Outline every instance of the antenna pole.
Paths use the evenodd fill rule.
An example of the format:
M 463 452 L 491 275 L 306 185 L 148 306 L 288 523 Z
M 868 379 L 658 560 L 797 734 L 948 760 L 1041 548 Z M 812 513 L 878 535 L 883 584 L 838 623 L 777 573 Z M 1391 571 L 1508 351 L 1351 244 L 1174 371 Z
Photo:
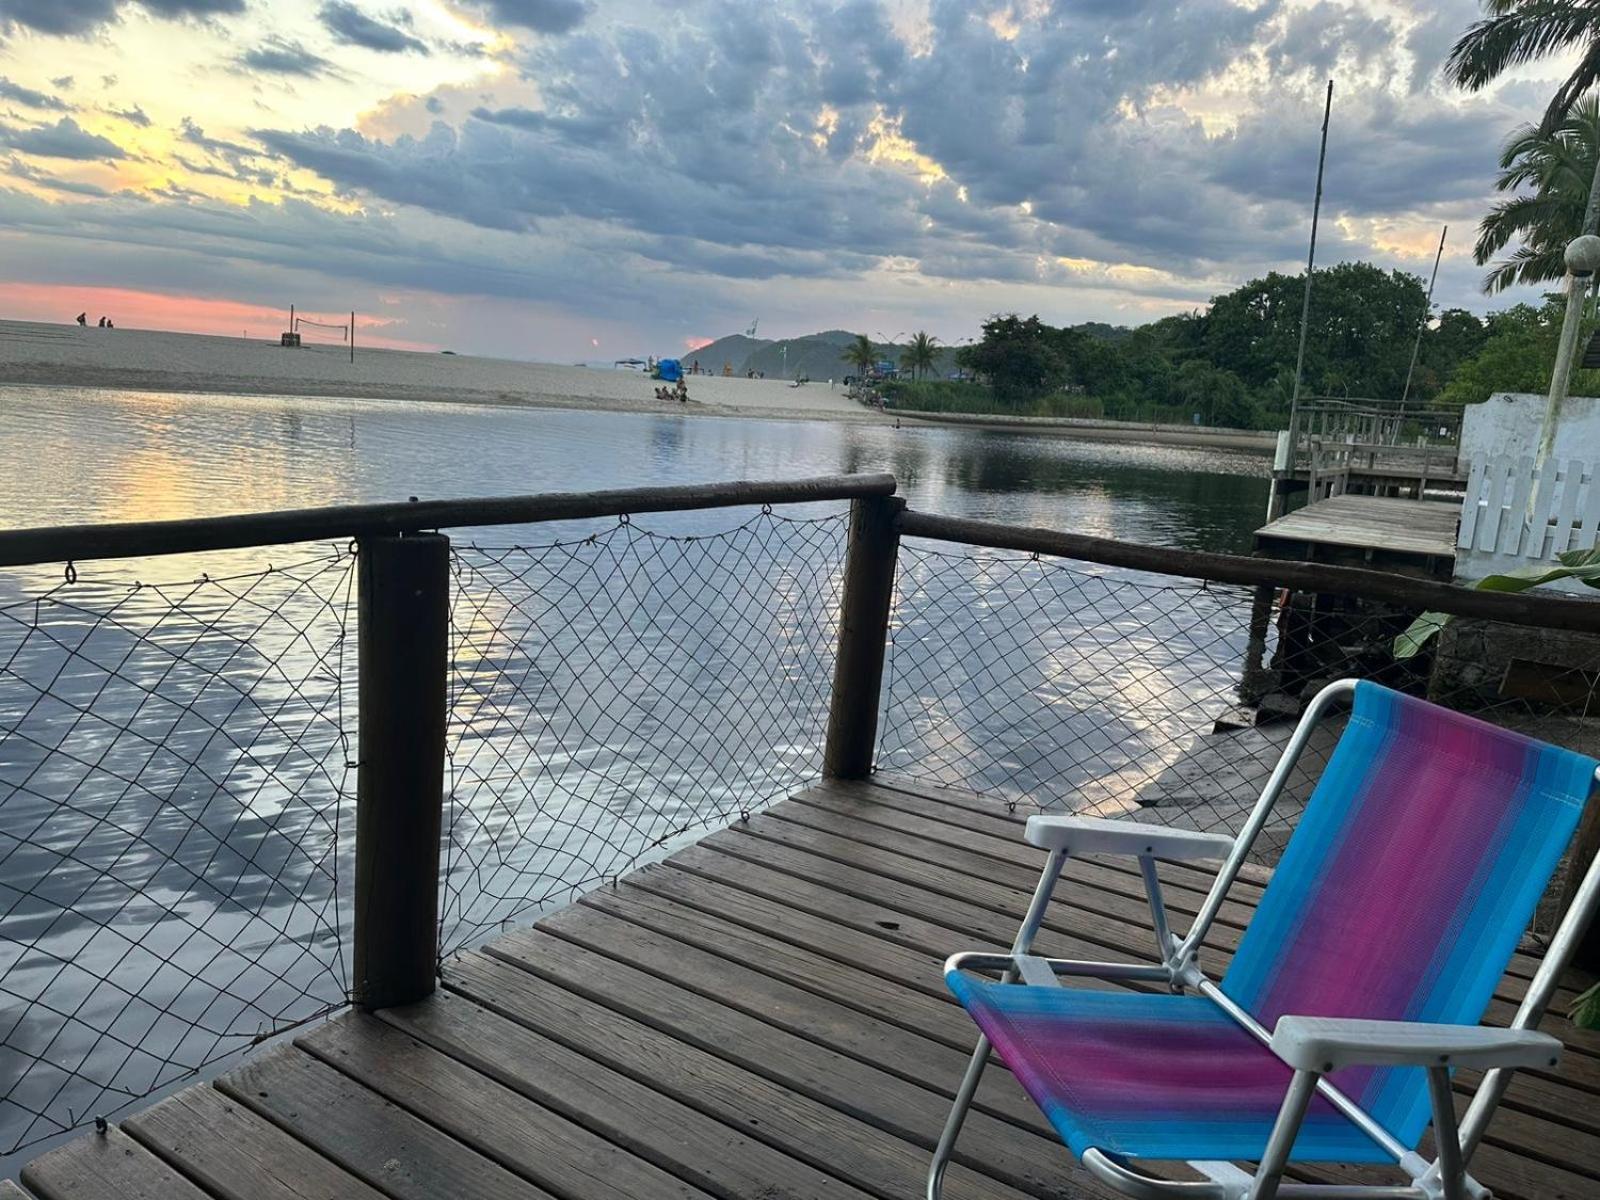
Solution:
M 1448 224 L 1443 227 L 1428 290 L 1425 311 L 1418 327 L 1417 335 L 1404 385 L 1400 404 L 1403 409 L 1409 394 L 1409 389 L 1420 352 L 1420 346 L 1427 323 L 1431 314 L 1432 302 L 1439 268 L 1448 231 Z
M 1327 84 L 1324 119 L 1322 125 L 1317 175 L 1299 339 L 1291 404 L 1289 438 L 1290 472 L 1295 470 L 1298 447 L 1299 406 L 1308 329 L 1317 236 L 1323 187 L 1325 162 L 1334 82 L 1331 78 Z

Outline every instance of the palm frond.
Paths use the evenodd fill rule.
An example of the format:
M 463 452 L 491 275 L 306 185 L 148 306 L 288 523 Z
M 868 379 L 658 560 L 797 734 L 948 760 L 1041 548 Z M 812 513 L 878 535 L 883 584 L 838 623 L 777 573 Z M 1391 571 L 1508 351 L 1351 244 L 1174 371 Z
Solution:
M 1584 0 L 1523 0 L 1518 4 L 1502 3 L 1490 6 L 1491 16 L 1472 25 L 1453 46 L 1445 65 L 1445 72 L 1453 82 L 1469 90 L 1480 90 L 1510 69 L 1595 39 L 1600 8 Z

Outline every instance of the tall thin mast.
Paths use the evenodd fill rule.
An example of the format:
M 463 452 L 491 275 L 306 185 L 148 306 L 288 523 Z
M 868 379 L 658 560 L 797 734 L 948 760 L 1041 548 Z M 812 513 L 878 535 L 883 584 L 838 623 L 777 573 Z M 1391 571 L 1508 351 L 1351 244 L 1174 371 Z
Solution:
M 1334 81 L 1330 79 L 1327 85 L 1324 119 L 1321 130 L 1321 137 L 1308 260 L 1304 290 L 1300 333 L 1291 403 L 1290 426 L 1290 469 L 1294 468 L 1298 437 L 1298 407 L 1301 392 L 1311 299 L 1317 235 L 1323 189 L 1324 172 Z
M 1447 224 L 1443 228 L 1428 289 L 1425 310 L 1418 327 L 1417 334 L 1400 402 L 1402 410 L 1408 397 L 1410 385 L 1418 358 L 1423 335 L 1432 311 L 1432 303 L 1437 277 L 1448 230 Z

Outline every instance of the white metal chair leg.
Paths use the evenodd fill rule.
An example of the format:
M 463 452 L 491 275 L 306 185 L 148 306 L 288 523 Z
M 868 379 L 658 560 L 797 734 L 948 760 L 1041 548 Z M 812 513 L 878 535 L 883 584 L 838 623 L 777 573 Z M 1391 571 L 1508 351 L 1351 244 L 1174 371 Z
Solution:
M 1254 1185 L 1250 1193 L 1250 1200 L 1275 1200 L 1294 1144 L 1309 1106 L 1317 1091 L 1318 1073 L 1298 1069 L 1294 1074 L 1258 1167 Z
M 933 1156 L 928 1177 L 926 1194 L 927 1200 L 940 1200 L 944 1173 L 987 1063 L 991 1044 L 985 1036 L 980 1035 L 971 1060 L 964 1075 Z
M 945 1171 L 988 1060 L 990 1044 L 986 1036 L 980 1035 L 972 1057 L 957 1093 L 930 1165 L 926 1192 L 927 1200 L 939 1200 Z M 1015 937 L 1012 949 L 1013 957 L 1028 954 L 1043 919 L 1055 885 L 1066 859 L 1065 852 L 1057 848 L 1049 853 L 1027 911 Z M 1012 984 L 1019 976 L 1014 965 L 1002 974 L 1001 983 Z

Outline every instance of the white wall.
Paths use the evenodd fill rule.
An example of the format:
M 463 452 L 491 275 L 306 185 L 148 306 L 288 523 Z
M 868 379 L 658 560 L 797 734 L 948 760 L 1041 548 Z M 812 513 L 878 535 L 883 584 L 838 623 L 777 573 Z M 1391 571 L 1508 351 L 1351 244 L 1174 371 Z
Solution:
M 1464 462 L 1506 454 L 1515 457 L 1536 454 L 1546 401 L 1543 395 L 1499 393 L 1482 403 L 1467 406 L 1464 411 L 1459 458 Z M 1553 452 L 1557 459 L 1576 458 L 1591 465 L 1600 459 L 1600 397 L 1569 397 L 1564 406 Z

